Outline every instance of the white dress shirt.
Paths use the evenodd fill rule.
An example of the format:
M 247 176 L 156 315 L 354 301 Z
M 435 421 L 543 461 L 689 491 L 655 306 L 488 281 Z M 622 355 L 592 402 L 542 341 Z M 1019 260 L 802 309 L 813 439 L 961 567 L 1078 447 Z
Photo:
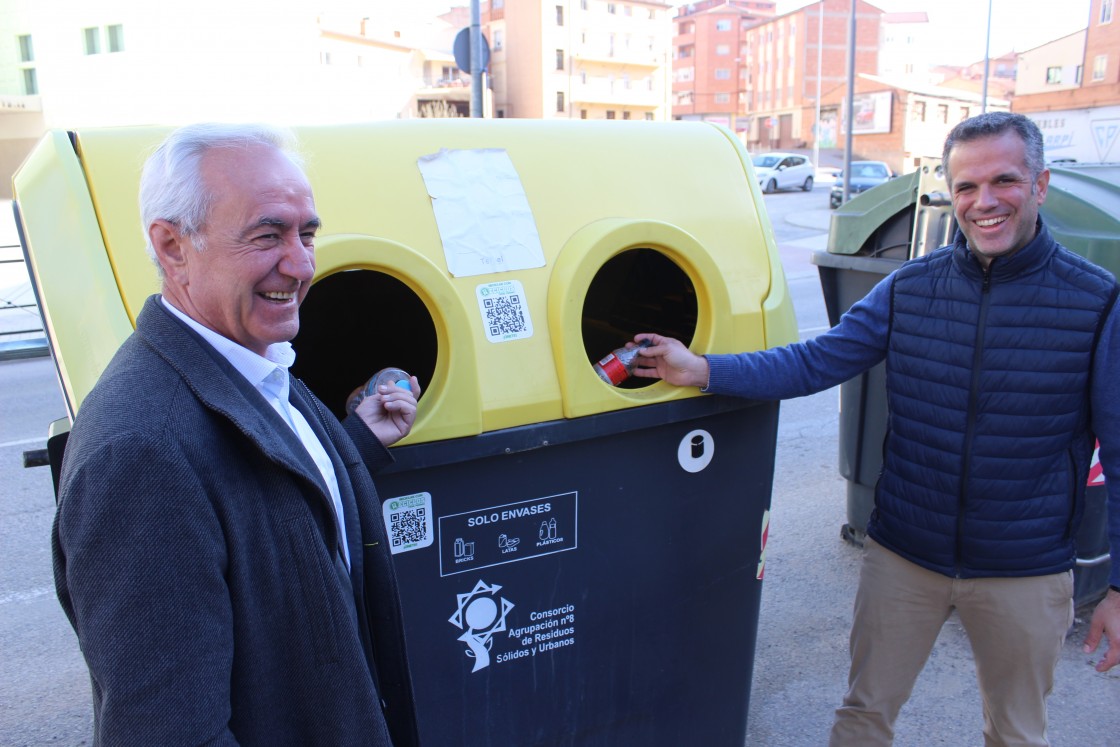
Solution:
M 268 346 L 265 358 L 202 325 L 176 308 L 161 296 L 164 307 L 198 333 L 262 394 L 268 402 L 292 429 L 316 464 L 328 488 L 336 516 L 340 543 L 346 565 L 350 568 L 350 557 L 344 529 L 345 520 L 338 482 L 332 462 L 322 444 L 300 411 L 290 405 L 288 370 L 297 356 L 289 341 Z

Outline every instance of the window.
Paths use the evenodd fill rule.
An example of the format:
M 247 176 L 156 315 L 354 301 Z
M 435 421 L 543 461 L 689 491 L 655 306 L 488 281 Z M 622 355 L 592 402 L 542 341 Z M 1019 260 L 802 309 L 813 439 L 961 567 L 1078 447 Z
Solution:
M 607 10 L 608 14 L 616 14 L 617 12 L 616 3 L 607 3 Z
M 1082 65 L 1077 65 L 1075 71 L 1075 82 L 1078 86 L 1082 83 L 1083 67 Z
M 937 110 L 938 121 L 942 123 L 948 123 L 948 105 L 944 104 L 939 104 Z
M 556 94 L 556 111 L 559 113 L 563 113 L 565 110 L 565 96 L 563 91 L 558 91 Z
M 119 24 L 114 24 L 106 27 L 108 43 L 108 51 L 111 53 L 122 52 L 124 49 L 123 26 Z
M 564 26 L 564 9 L 562 5 L 555 5 L 556 17 L 556 26 Z
M 1094 60 L 1092 75 L 1092 81 L 1100 81 L 1104 80 L 1107 66 L 1107 55 L 1097 55 Z
M 589 0 L 581 0 L 581 10 L 588 10 L 588 4 Z M 586 110 L 581 110 L 584 116 L 582 118 L 586 119 Z
M 563 49 L 556 49 L 556 70 L 561 71 L 565 69 L 564 64 L 564 59 L 565 57 Z
M 725 44 L 721 44 L 715 46 L 715 54 L 718 56 L 726 56 L 730 54 L 730 45 Z
M 724 68 L 717 68 L 714 72 L 715 79 L 720 80 L 731 80 L 731 73 L 730 69 Z
M 100 39 L 99 28 L 95 27 L 83 28 L 84 44 L 84 51 L 86 55 L 92 55 L 100 53 Z
M 1061 66 L 1052 66 L 1047 68 L 1046 75 L 1046 82 L 1048 85 L 1059 84 L 1061 83 Z
M 686 46 L 680 46 L 678 53 L 678 58 L 683 59 L 689 58 L 693 57 L 695 48 L 694 45 L 688 45 Z
M 644 119 L 648 121 L 652 121 L 654 117 L 652 112 L 646 112 L 644 118 Z
M 716 21 L 715 28 L 716 31 L 730 31 L 732 26 L 731 21 L 726 19 L 721 19 Z
M 695 30 L 695 25 L 693 21 L 680 23 L 678 32 L 680 35 L 684 35 L 693 34 Z
M 631 112 L 629 111 L 623 111 L 623 120 L 629 120 L 631 117 Z
M 39 93 L 37 83 L 37 76 L 35 68 L 26 68 L 22 70 L 23 77 L 24 91 L 25 95 L 36 95 Z
M 496 52 L 503 48 L 503 42 L 504 36 L 503 29 L 493 29 L 493 48 Z
M 1102 0 L 1101 4 L 1100 19 L 1100 24 L 1106 24 L 1111 22 L 1113 13 L 1114 0 Z
M 960 109 L 960 121 L 964 121 L 969 118 L 970 113 L 970 109 L 966 106 L 962 106 Z
M 34 55 L 32 41 L 32 37 L 29 35 L 19 35 L 18 40 L 20 51 L 20 61 L 25 63 L 34 61 Z
M 583 119 L 587 119 L 588 117 L 588 111 L 585 109 L 581 109 L 580 112 L 580 118 Z
M 606 119 L 610 120 L 614 120 L 616 117 L 616 112 L 613 110 L 607 110 L 606 113 Z
M 725 92 L 723 93 L 718 93 L 714 94 L 714 103 L 719 104 L 723 104 L 730 103 L 730 94 Z
M 915 101 L 911 111 L 911 121 L 924 122 L 926 118 L 926 105 L 924 101 Z

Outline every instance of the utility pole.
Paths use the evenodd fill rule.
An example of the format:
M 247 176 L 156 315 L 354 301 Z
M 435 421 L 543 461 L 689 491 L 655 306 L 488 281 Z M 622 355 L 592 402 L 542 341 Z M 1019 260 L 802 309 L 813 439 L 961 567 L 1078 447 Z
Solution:
M 471 97 L 470 113 L 472 118 L 483 118 L 483 75 L 480 0 L 471 0 L 470 51 Z
M 845 141 L 845 149 L 843 169 L 843 191 L 842 196 L 843 202 L 847 202 L 850 195 L 850 181 L 853 140 L 854 118 L 853 112 L 854 104 L 856 31 L 857 29 L 856 18 L 857 0 L 851 0 L 848 36 L 847 85 L 845 121 L 846 126 Z
M 986 113 L 988 93 L 988 88 L 990 56 L 990 44 L 992 9 L 992 0 L 988 0 L 988 9 L 987 28 L 985 44 L 984 69 L 982 87 L 981 113 Z
M 823 48 L 823 20 L 825 0 L 820 0 L 818 19 L 817 72 L 814 131 L 814 151 L 813 162 L 815 167 L 819 169 L 820 165 L 819 161 L 821 129 L 820 125 L 821 113 L 822 70 Z

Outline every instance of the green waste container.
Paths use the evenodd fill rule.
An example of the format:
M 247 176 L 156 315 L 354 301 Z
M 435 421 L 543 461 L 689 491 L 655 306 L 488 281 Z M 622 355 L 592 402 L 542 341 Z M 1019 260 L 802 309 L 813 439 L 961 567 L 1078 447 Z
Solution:
M 918 170 L 853 198 L 832 215 L 827 251 L 813 253 L 811 260 L 817 265 L 830 324 L 837 324 L 841 315 L 907 259 L 926 254 L 950 241 L 956 228 L 940 163 L 935 159 L 923 159 Z M 1053 165 L 1046 201 L 1039 210 L 1054 237 L 1063 245 L 1120 277 L 1120 165 Z M 848 541 L 861 546 L 874 504 L 875 488 L 882 465 L 882 451 L 888 419 L 885 383 L 885 364 L 880 364 L 840 386 L 839 471 L 847 482 L 847 520 L 840 533 Z M 1110 566 L 1107 527 L 1107 495 L 1102 475 L 1093 474 L 1087 487 L 1085 512 L 1075 538 L 1077 550 L 1074 597 L 1078 608 L 1093 603 L 1107 591 Z

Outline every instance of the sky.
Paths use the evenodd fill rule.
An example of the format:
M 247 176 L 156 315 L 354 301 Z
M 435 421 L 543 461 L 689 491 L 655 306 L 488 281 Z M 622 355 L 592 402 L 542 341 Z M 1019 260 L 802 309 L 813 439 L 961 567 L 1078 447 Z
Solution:
M 1011 51 L 1022 52 L 1088 27 L 1090 0 L 991 0 L 992 14 L 990 52 L 993 58 Z M 936 59 L 944 64 L 964 65 L 983 60 L 988 19 L 988 3 L 983 0 L 865 0 L 886 12 L 904 12 L 923 11 L 927 13 L 931 29 L 938 30 L 931 36 L 944 39 L 943 54 L 939 53 Z M 777 0 L 777 13 L 782 14 L 813 4 L 814 0 Z

